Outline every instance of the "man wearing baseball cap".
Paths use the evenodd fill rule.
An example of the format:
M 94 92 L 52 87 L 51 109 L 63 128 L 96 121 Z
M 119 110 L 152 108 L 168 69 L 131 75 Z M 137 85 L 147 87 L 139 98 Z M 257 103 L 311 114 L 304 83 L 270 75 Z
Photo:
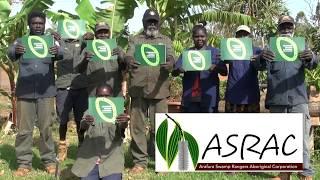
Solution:
M 160 17 L 157 11 L 152 9 L 149 9 L 145 11 L 142 21 L 144 29 L 145 30 L 141 33 L 131 38 L 130 37 L 128 50 L 125 58 L 127 63 L 129 66 L 129 72 L 130 76 L 129 81 L 129 94 L 132 98 L 132 102 L 130 130 L 132 136 L 131 147 L 131 152 L 133 156 L 133 161 L 135 165 L 130 172 L 134 174 L 142 172 L 147 166 L 148 152 L 150 156 L 154 156 L 154 144 L 155 128 L 154 130 L 155 113 L 164 113 L 168 111 L 167 101 L 167 97 L 169 97 L 169 74 L 171 71 L 175 62 L 174 57 L 171 40 L 166 36 L 162 35 L 159 31 L 160 25 Z M 155 67 L 139 65 L 134 57 L 135 46 L 139 44 L 162 44 L 166 46 L 166 63 Z M 148 145 L 145 132 L 146 122 L 146 113 L 148 110 L 149 118 L 151 123 L 149 147 Z
M 118 96 L 122 95 L 121 90 L 122 75 L 121 74 L 122 67 L 125 67 L 123 59 L 123 52 L 120 47 L 118 47 L 112 50 L 112 56 L 117 55 L 119 60 L 113 61 L 112 60 L 106 61 L 90 61 L 93 56 L 93 52 L 88 51 L 86 47 L 82 53 L 82 62 L 78 66 L 78 71 L 86 71 L 88 78 L 88 90 L 89 96 L 95 96 L 96 89 L 99 85 L 104 84 L 108 84 L 112 87 L 113 91 L 113 96 Z M 98 22 L 95 26 L 95 33 L 94 35 L 96 39 L 110 39 L 110 28 L 108 24 L 104 22 Z M 94 38 L 92 36 L 91 40 Z
M 225 99 L 226 99 L 225 112 L 238 112 L 236 113 L 245 112 L 260 112 L 260 105 L 259 103 L 260 99 L 260 95 L 258 77 L 258 69 L 254 66 L 254 62 L 249 60 L 229 60 L 231 61 L 226 61 L 229 65 L 229 74 L 228 78 Z M 235 34 L 236 38 L 250 38 L 251 32 L 250 28 L 245 25 L 240 25 L 237 29 Z M 261 54 L 261 49 L 254 47 L 253 52 L 254 56 Z
M 310 69 L 315 69 L 319 61 L 312 51 L 306 48 L 307 49 L 299 53 L 299 60 L 294 62 L 284 61 L 275 61 L 275 53 L 267 49 L 263 50 L 260 56 L 256 61 L 259 68 L 266 69 L 268 77 L 268 83 L 266 100 L 265 104 L 271 113 L 304 113 L 304 130 L 303 153 L 303 172 L 299 173 L 300 179 L 307 180 L 311 180 L 314 173 L 311 166 L 308 146 L 309 144 L 309 134 L 311 126 L 308 104 L 308 99 L 306 89 L 304 71 L 305 68 Z M 294 19 L 289 16 L 283 16 L 279 18 L 278 25 L 278 35 L 284 37 L 293 37 L 294 33 Z M 273 180 L 290 180 L 290 173 L 281 173 Z

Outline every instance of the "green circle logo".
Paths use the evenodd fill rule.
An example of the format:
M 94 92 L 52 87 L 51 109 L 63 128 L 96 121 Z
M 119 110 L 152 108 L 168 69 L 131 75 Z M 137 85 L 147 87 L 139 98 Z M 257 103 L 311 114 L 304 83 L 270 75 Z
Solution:
M 195 51 L 190 50 L 187 54 L 188 60 L 190 64 L 193 68 L 194 69 L 200 71 L 205 69 L 205 58 L 199 51 Z
M 29 36 L 28 39 L 28 45 L 30 49 L 30 50 L 33 54 L 39 58 L 43 58 L 47 57 L 48 53 L 48 46 L 45 40 L 43 39 L 39 36 Z M 41 49 L 42 53 L 39 52 L 38 49 Z
M 100 59 L 105 61 L 110 59 L 112 55 L 111 53 L 111 49 L 108 43 L 100 39 L 95 39 L 95 41 L 94 39 L 92 43 L 93 49 L 93 50 L 96 56 Z M 102 50 L 106 52 L 104 53 L 105 52 L 101 53 L 99 50 L 99 48 L 103 48 Z
M 235 59 L 244 60 L 246 56 L 246 50 L 245 46 L 243 42 L 237 38 L 228 38 L 226 42 L 227 46 L 227 49 L 231 56 Z M 234 51 L 234 47 L 231 46 L 237 46 L 236 48 L 238 52 L 236 52 Z M 239 55 L 236 53 L 241 52 L 241 54 Z
M 80 28 L 76 22 L 76 21 L 71 20 L 67 19 L 66 19 L 64 20 L 63 21 L 63 29 L 67 36 L 68 36 L 73 39 L 77 39 L 80 35 Z M 75 28 L 71 30 L 69 30 L 68 26 L 69 27 Z
M 108 122 L 114 122 L 115 118 L 116 120 L 117 112 L 116 106 L 110 99 L 103 97 L 98 97 L 100 98 L 96 98 L 95 103 L 96 111 L 102 120 Z
M 278 37 L 276 40 L 276 46 L 280 56 L 287 61 L 295 61 L 298 57 L 298 49 L 297 45 L 291 38 L 285 37 Z M 293 55 L 291 57 L 286 54 L 283 49 L 281 43 L 282 41 L 287 43 L 285 44 L 290 47 L 291 50 L 292 48 Z
M 160 61 L 160 55 L 157 49 L 153 46 L 149 44 L 142 44 L 141 47 L 141 52 L 142 58 L 147 64 L 151 66 L 155 66 L 159 65 Z M 153 55 L 155 60 L 154 62 L 150 61 L 148 55 L 151 54 L 152 54 L 152 57 Z M 146 52 L 150 54 L 147 55 L 146 54 L 145 48 L 146 50 L 146 48 L 151 50 L 151 51 Z

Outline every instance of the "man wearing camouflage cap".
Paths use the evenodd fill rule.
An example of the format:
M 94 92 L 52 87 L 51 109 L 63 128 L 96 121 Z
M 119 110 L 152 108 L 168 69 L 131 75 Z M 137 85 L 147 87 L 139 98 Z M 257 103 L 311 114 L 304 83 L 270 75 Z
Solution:
M 132 136 L 131 149 L 135 166 L 131 169 L 130 173 L 141 173 L 146 167 L 148 154 L 154 157 L 154 138 L 155 128 L 154 130 L 155 113 L 166 113 L 168 108 L 167 103 L 167 98 L 169 95 L 169 74 L 173 68 L 174 58 L 171 39 L 159 33 L 160 19 L 158 12 L 151 9 L 145 11 L 142 21 L 143 21 L 144 31 L 130 39 L 129 44 L 128 51 L 125 58 L 127 63 L 129 66 L 129 94 L 132 98 L 131 120 L 130 127 L 130 132 Z M 139 65 L 134 57 L 135 49 L 135 45 L 142 44 L 164 44 L 166 47 L 166 63 L 156 67 L 145 66 Z M 146 129 L 146 115 L 148 111 L 149 117 L 151 123 L 149 147 L 147 146 Z
M 311 126 L 310 117 L 308 107 L 308 99 L 306 89 L 304 73 L 305 68 L 310 69 L 316 69 L 318 62 L 317 58 L 313 53 L 313 52 L 307 49 L 299 53 L 299 60 L 294 62 L 284 61 L 275 61 L 275 56 L 273 52 L 265 48 L 256 62 L 259 68 L 267 70 L 268 78 L 268 84 L 266 100 L 265 104 L 271 113 L 303 113 L 305 118 L 304 123 L 303 159 L 303 172 L 299 173 L 300 179 L 307 180 L 312 180 L 312 176 L 314 172 L 311 167 L 308 145 L 309 143 L 309 134 Z M 286 37 L 293 37 L 294 31 L 294 19 L 289 16 L 283 16 L 279 18 L 278 25 L 278 30 L 279 36 Z M 273 180 L 290 180 L 290 173 L 281 173 Z
M 95 96 L 96 88 L 100 85 L 104 84 L 108 84 L 112 87 L 113 91 L 113 96 L 118 96 L 122 95 L 121 90 L 121 85 L 122 79 L 121 70 L 125 69 L 125 64 L 123 60 L 123 54 L 122 49 L 118 47 L 112 50 L 112 56 L 118 55 L 118 59 L 114 61 L 113 60 L 105 61 L 90 61 L 93 56 L 93 52 L 89 52 L 87 48 L 85 48 L 82 53 L 82 61 L 77 67 L 80 72 L 86 72 L 88 79 L 88 90 L 89 96 Z M 110 28 L 108 24 L 104 22 L 98 22 L 95 27 L 95 33 L 94 35 L 96 39 L 110 39 Z M 93 40 L 93 36 L 87 40 Z

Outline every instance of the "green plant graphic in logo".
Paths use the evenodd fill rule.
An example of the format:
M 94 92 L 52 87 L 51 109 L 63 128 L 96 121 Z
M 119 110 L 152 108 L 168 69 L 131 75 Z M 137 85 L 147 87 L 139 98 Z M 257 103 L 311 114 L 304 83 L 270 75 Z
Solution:
M 72 39 L 77 39 L 80 35 L 80 28 L 76 21 L 67 19 L 66 19 L 64 20 L 63 21 L 63 29 L 67 36 L 68 36 Z
M 92 46 L 93 50 L 96 56 L 100 59 L 105 61 L 110 59 L 112 55 L 110 46 L 109 45 L 107 42 L 100 39 L 95 39 L 94 41 L 93 39 Z M 101 51 L 103 52 L 100 52 Z
M 29 36 L 28 39 L 28 47 L 29 47 L 31 52 L 37 57 L 40 58 L 44 58 L 48 56 L 48 46 L 45 40 L 39 36 Z
M 102 97 L 99 97 L 98 99 L 97 97 L 95 103 L 96 111 L 101 119 L 106 122 L 115 122 L 115 121 L 117 114 L 117 110 L 116 106 L 110 99 Z
M 279 54 L 284 60 L 289 61 L 295 61 L 298 57 L 298 49 L 297 45 L 294 40 L 290 39 L 292 38 L 284 37 L 278 37 L 276 40 L 276 47 Z
M 161 155 L 167 163 L 168 168 L 169 170 L 176 157 L 179 151 L 178 160 L 179 158 L 178 165 L 180 170 L 188 170 L 189 152 L 191 157 L 192 161 L 194 167 L 196 167 L 198 161 L 199 155 L 199 147 L 197 142 L 193 136 L 189 133 L 183 130 L 178 122 L 176 121 L 167 114 L 166 113 L 167 118 L 161 123 L 157 130 L 156 137 L 156 143 L 159 151 Z M 175 123 L 175 127 L 168 141 L 168 119 Z
M 246 53 L 246 49 L 245 45 L 240 39 L 236 38 L 228 38 L 226 42 L 227 48 L 228 51 L 233 58 L 234 59 L 245 59 L 246 55 L 247 55 Z
M 142 44 L 141 47 L 140 52 L 141 50 L 142 59 L 150 66 L 158 66 L 160 62 L 160 55 L 157 49 L 157 47 L 156 49 L 153 45 L 147 44 Z
M 193 69 L 200 71 L 205 70 L 206 65 L 205 60 L 205 56 L 204 58 L 203 54 L 198 51 L 194 51 L 190 50 L 192 51 L 188 51 L 188 56 L 187 54 L 188 60 Z

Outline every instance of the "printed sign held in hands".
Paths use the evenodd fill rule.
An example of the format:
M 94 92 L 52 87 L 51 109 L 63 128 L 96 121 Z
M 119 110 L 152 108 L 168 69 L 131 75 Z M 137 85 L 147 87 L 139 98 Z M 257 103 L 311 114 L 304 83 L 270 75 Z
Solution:
M 97 123 L 106 122 L 113 123 L 114 125 L 117 117 L 117 116 L 124 113 L 124 98 L 120 97 L 107 97 L 109 98 L 103 97 L 89 97 L 89 114 L 93 116 L 96 120 Z
M 93 53 L 94 57 L 90 60 L 97 61 L 104 61 L 113 60 L 117 60 L 117 55 L 112 56 L 112 52 L 117 46 L 115 39 L 104 39 L 106 40 L 98 39 L 94 39 L 96 40 L 91 40 L 87 42 L 87 47 L 89 51 Z
M 159 66 L 166 63 L 166 46 L 161 44 L 154 45 L 148 44 L 140 44 L 135 46 L 135 54 L 134 52 L 135 60 L 138 61 L 141 65 L 150 66 Z
M 79 39 L 85 34 L 86 30 L 86 25 L 84 21 L 82 20 L 76 20 L 64 19 L 66 20 L 62 20 L 58 21 L 58 31 L 62 38 L 65 39 Z
M 211 64 L 211 51 L 209 50 L 198 50 L 200 51 L 194 50 L 187 50 L 189 51 L 184 51 L 182 55 L 182 68 L 186 71 L 200 71 L 207 70 L 210 68 Z
M 48 57 L 53 57 L 55 56 L 49 53 L 49 48 L 52 47 L 53 47 L 54 43 L 53 37 L 50 35 L 45 35 L 43 36 L 24 36 L 21 38 L 23 46 L 26 48 L 26 52 L 23 54 L 23 58 L 26 59 L 36 59 L 36 58 L 40 59 Z
M 224 60 L 250 60 L 253 55 L 253 47 L 251 38 L 223 38 L 220 45 L 221 55 L 221 59 Z
M 301 52 L 305 50 L 305 39 L 302 37 L 292 37 L 294 38 L 286 37 L 271 37 L 270 40 L 271 49 L 275 54 L 275 61 L 296 61 L 298 58 L 299 52 Z

